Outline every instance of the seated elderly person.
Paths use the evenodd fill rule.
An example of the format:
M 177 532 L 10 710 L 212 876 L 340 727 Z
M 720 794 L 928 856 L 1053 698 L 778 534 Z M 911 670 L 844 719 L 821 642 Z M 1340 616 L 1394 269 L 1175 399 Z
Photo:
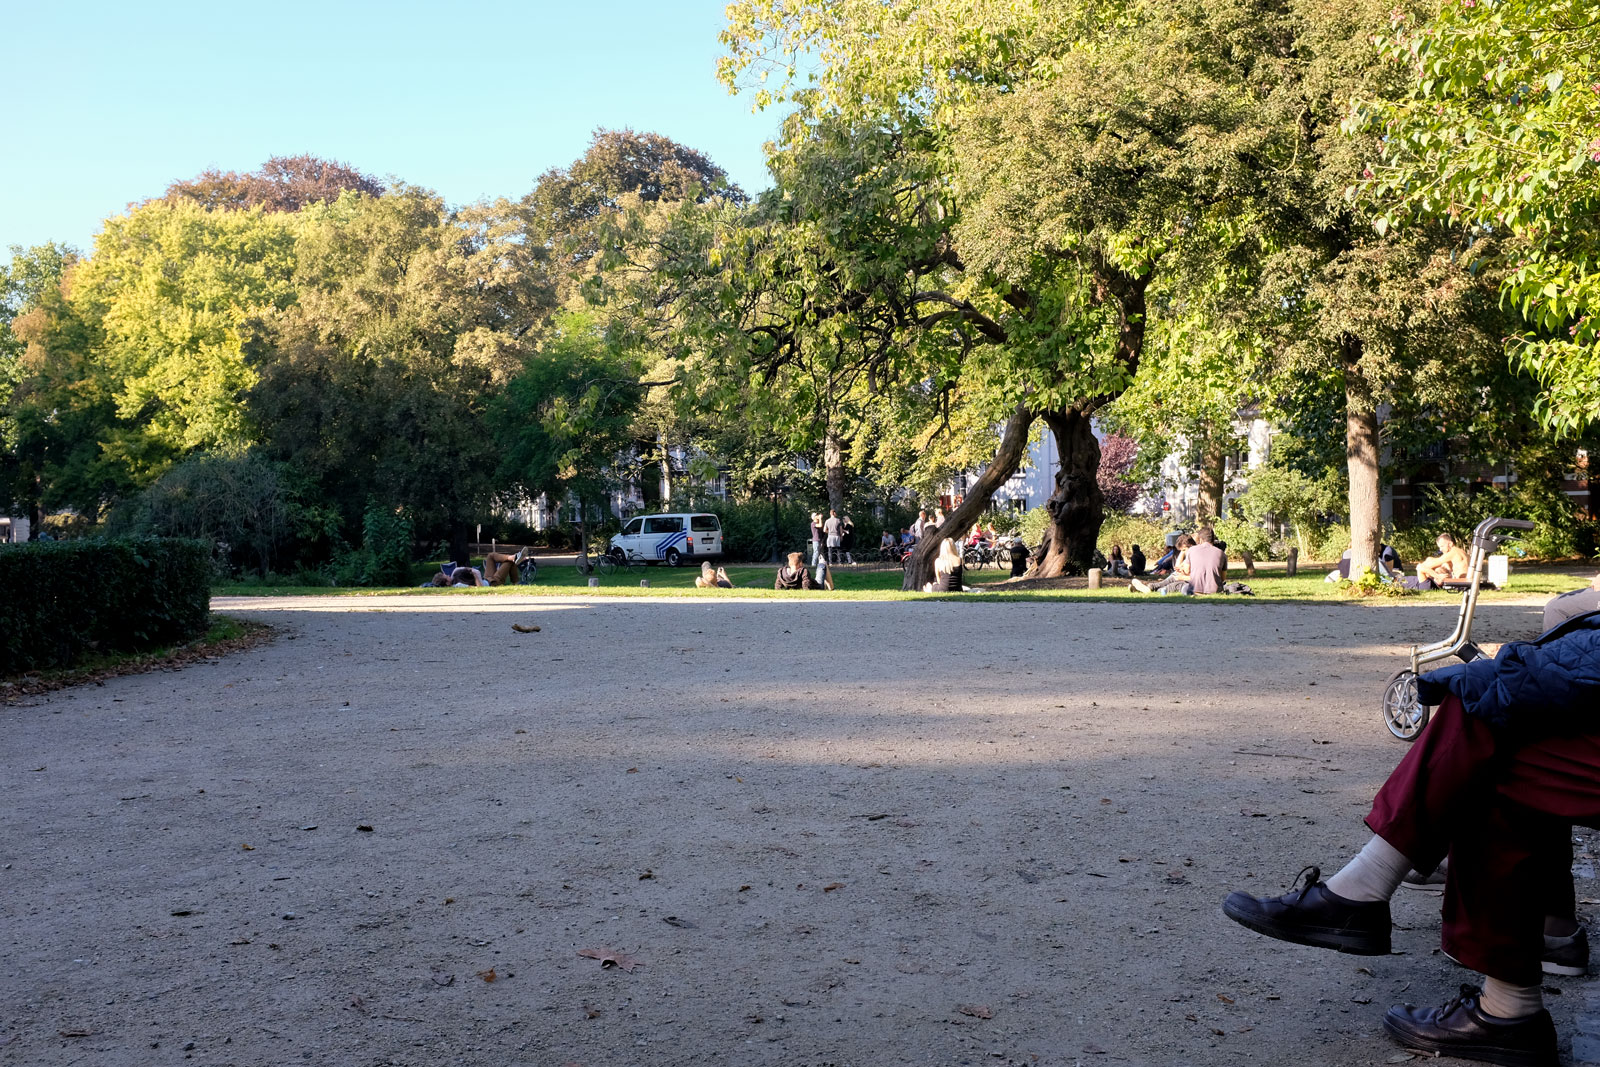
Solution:
M 1430 871 L 1448 854 L 1441 949 L 1449 958 L 1486 976 L 1482 989 L 1467 986 L 1439 1008 L 1391 1007 L 1382 1021 L 1387 1033 L 1404 1048 L 1500 1064 L 1553 1067 L 1559 1063 L 1555 1026 L 1542 1001 L 1541 959 L 1545 951 L 1545 898 L 1528 887 L 1546 882 L 1570 854 L 1570 824 L 1600 825 L 1600 611 L 1574 617 L 1532 641 L 1506 643 L 1495 658 L 1447 667 L 1418 678 L 1419 698 L 1440 710 L 1378 792 L 1365 822 L 1374 833 L 1363 849 L 1324 883 L 1318 866 L 1305 867 L 1303 884 L 1275 898 L 1235 892 L 1224 901 L 1223 914 L 1254 931 L 1289 942 L 1369 955 L 1389 955 L 1391 946 L 1390 898 L 1411 869 Z

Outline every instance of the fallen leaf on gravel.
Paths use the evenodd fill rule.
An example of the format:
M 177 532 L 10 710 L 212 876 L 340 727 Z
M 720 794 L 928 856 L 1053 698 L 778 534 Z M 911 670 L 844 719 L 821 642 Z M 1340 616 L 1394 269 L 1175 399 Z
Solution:
M 674 916 L 667 916 L 662 920 L 672 926 L 685 929 L 698 929 L 697 924 L 691 921 Z
M 993 1010 L 986 1005 L 967 1004 L 957 1005 L 957 1011 L 964 1015 L 982 1019 L 993 1019 Z
M 600 1017 L 601 1010 L 595 1007 L 587 1005 L 583 1005 L 583 1010 L 587 1019 L 594 1019 Z
M 651 869 L 647 869 L 638 876 L 638 880 L 655 880 L 656 877 Z
M 83 1037 L 90 1036 L 95 1032 L 87 1029 L 62 1029 L 57 1032 L 61 1037 Z
M 445 972 L 435 969 L 430 972 L 431 979 L 435 984 L 443 987 L 451 985 L 455 980 L 455 974 Z
M 1226 1004 L 1231 1004 L 1235 1003 L 1233 999 L 1224 994 L 1220 993 L 1216 995 L 1218 1000 Z
M 366 1009 L 365 1003 L 362 997 L 358 995 L 353 997 L 347 1006 L 347 1010 L 353 1009 L 365 1013 Z
M 374 826 L 367 824 L 360 824 L 355 828 L 360 832 L 374 832 Z
M 643 965 L 641 961 L 621 951 L 605 949 L 589 949 L 578 950 L 577 956 L 599 960 L 603 969 L 611 967 L 616 967 L 631 973 L 636 967 Z
M 515 632 L 522 633 L 535 633 L 540 632 L 540 627 L 536 625 L 529 626 L 517 623 L 513 623 L 511 627 Z
M 738 888 L 738 892 L 742 892 L 750 890 L 753 886 L 746 884 L 748 885 L 742 885 Z
M 1106 1050 L 1093 1043 L 1083 1046 L 1082 1051 L 1087 1054 L 1098 1055 L 1103 1055 L 1107 1054 Z
M 1394 1064 L 1410 1062 L 1414 1058 L 1413 1054 L 1405 1052 L 1398 1052 L 1388 1057 L 1385 1062 Z
M 243 851 L 251 851 L 255 850 L 254 846 L 246 843 L 241 846 Z
M 823 887 L 823 892 L 828 893 L 845 887 L 845 884 L 841 882 L 835 882 Z
M 480 978 L 486 983 L 492 983 L 496 980 L 498 976 L 495 969 L 492 967 L 486 970 L 475 972 L 475 975 Z
M 300 830 L 305 831 L 312 831 L 318 829 L 318 826 L 315 824 L 310 824 L 299 827 Z
M 1217 1036 L 1225 1036 L 1225 1031 L 1215 1028 L 1210 1028 L 1212 1033 Z

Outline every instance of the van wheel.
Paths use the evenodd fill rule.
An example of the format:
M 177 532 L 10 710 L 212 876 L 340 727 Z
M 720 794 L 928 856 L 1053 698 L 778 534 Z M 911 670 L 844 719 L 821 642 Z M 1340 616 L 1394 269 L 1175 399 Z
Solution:
M 681 559 L 681 553 L 676 549 L 668 549 L 664 557 L 664 561 L 668 567 L 676 567 L 680 565 Z

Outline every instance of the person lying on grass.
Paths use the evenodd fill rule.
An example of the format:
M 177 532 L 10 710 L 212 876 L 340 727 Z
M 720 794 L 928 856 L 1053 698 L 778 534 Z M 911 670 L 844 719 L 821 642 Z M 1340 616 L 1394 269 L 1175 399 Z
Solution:
M 702 561 L 700 575 L 695 578 L 695 588 L 721 588 L 730 589 L 734 587 L 725 569 L 720 567 L 713 570 L 710 561 Z

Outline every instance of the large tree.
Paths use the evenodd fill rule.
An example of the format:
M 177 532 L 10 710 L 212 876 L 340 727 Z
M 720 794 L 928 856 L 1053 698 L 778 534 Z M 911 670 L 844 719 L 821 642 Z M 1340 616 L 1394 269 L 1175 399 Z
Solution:
M 1359 93 L 1347 122 L 1367 165 L 1349 178 L 1351 197 L 1379 212 L 1380 231 L 1399 225 L 1453 225 L 1464 243 L 1484 234 L 1501 236 L 1504 294 L 1528 324 L 1510 343 L 1511 359 L 1546 386 L 1538 411 L 1548 425 L 1568 433 L 1600 421 L 1600 109 L 1595 56 L 1600 52 L 1600 23 L 1591 0 L 1445 0 L 1432 10 L 1395 9 L 1376 42 L 1401 86 L 1396 94 Z
M 250 391 L 250 406 L 270 454 L 291 462 L 325 490 L 352 529 L 369 500 L 406 510 L 421 534 L 449 537 L 454 557 L 465 558 L 469 525 L 499 493 L 497 451 L 484 419 L 493 396 L 521 366 L 551 308 L 544 252 L 518 223 L 486 205 L 451 211 L 432 193 L 403 186 L 380 198 L 353 194 L 305 211 L 295 283 L 300 299 L 277 315 L 262 319 L 252 343 L 252 366 L 261 379 Z
M 247 210 L 256 206 L 270 212 L 294 212 L 312 203 L 336 200 L 344 191 L 356 192 L 375 197 L 383 194 L 383 186 L 379 181 L 343 163 L 304 154 L 291 157 L 271 157 L 259 170 L 243 173 L 209 169 L 192 179 L 176 181 L 169 185 L 164 197 L 168 201 L 189 201 L 211 210 Z

